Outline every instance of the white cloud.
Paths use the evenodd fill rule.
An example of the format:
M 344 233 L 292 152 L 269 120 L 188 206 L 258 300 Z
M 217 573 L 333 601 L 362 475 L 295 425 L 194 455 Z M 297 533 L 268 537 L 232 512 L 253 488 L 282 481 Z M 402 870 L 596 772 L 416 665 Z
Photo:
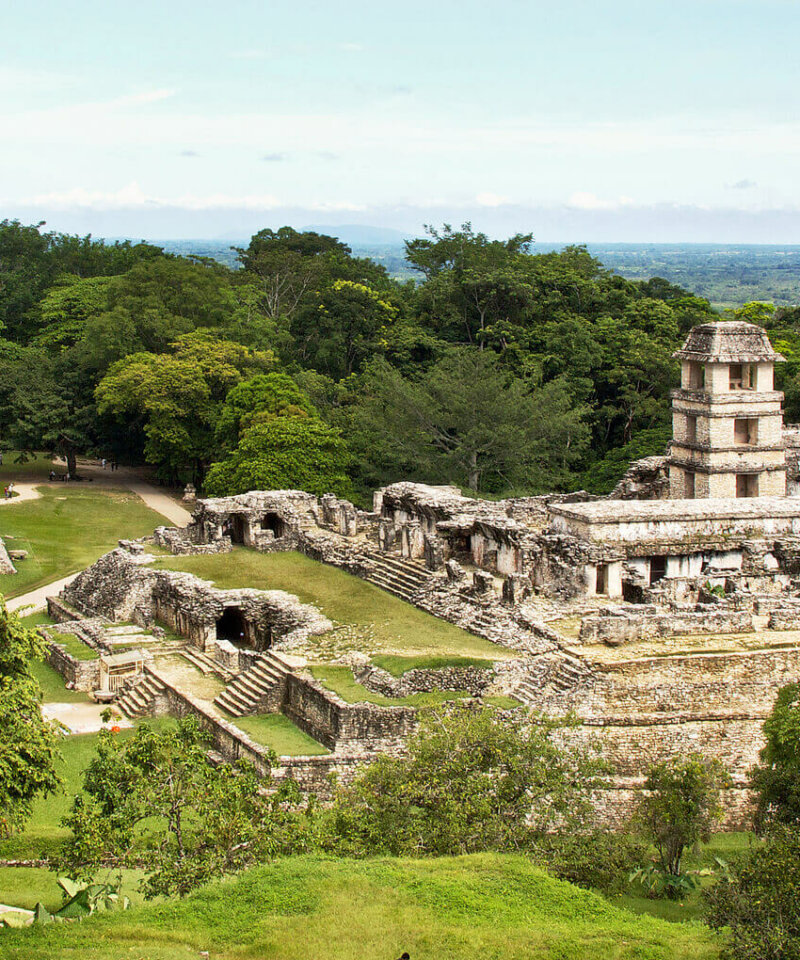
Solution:
M 181 194 L 173 196 L 159 196 L 147 193 L 134 181 L 116 190 L 104 191 L 78 187 L 67 190 L 43 193 L 12 201 L 21 206 L 63 211 L 72 210 L 93 210 L 178 209 L 196 211 L 227 210 L 232 209 L 258 211 L 268 211 L 287 205 L 271 194 L 246 194 L 240 195 L 217 192 L 206 194 Z M 347 201 L 320 201 L 307 204 L 307 209 L 319 212 L 362 212 L 368 209 L 364 205 Z M 0 203 L 12 202 L 7 198 L 0 199 Z
M 605 199 L 600 198 L 593 193 L 586 191 L 579 191 L 572 194 L 567 201 L 567 206 L 577 209 L 584 210 L 611 210 L 626 206 L 631 206 L 634 202 L 631 197 L 621 196 L 613 200 Z
M 490 192 L 482 192 L 476 195 L 476 201 L 480 206 L 487 207 L 496 207 L 504 205 L 510 202 L 509 197 Z

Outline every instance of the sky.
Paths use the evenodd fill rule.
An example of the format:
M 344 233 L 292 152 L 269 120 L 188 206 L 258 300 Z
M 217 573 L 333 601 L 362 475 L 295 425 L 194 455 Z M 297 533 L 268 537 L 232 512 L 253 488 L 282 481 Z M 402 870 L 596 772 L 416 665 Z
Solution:
M 528 230 L 542 241 L 800 243 L 800 57 L 800 0 L 429 0 L 291 0 L 139 0 L 134 4 L 108 0 L 0 0 L 0 217 L 47 221 L 49 228 L 106 236 L 242 238 L 265 226 L 358 223 L 418 234 L 424 223 L 469 221 L 495 236 Z

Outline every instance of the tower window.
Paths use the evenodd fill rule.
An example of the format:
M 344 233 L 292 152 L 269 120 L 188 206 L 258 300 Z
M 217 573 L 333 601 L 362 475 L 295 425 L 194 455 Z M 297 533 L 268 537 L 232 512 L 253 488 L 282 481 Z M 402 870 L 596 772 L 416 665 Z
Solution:
M 704 387 L 704 368 L 702 364 L 691 360 L 688 365 L 688 389 L 697 390 L 702 390 Z
M 729 364 L 729 390 L 751 390 L 755 389 L 755 372 L 751 364 L 735 363 Z
M 758 421 L 754 418 L 738 418 L 734 420 L 734 443 L 738 445 L 752 445 L 757 443 L 757 431 Z
M 697 437 L 697 417 L 693 415 L 686 415 L 686 440 L 689 442 L 695 442 Z
M 695 491 L 696 483 L 696 474 L 691 471 L 686 471 L 684 475 L 684 499 L 694 499 L 696 495 Z
M 752 498 L 758 496 L 758 474 L 737 474 L 736 479 L 736 498 Z
M 667 560 L 666 556 L 654 556 L 650 558 L 650 573 L 649 578 L 650 586 L 663 579 L 666 575 Z

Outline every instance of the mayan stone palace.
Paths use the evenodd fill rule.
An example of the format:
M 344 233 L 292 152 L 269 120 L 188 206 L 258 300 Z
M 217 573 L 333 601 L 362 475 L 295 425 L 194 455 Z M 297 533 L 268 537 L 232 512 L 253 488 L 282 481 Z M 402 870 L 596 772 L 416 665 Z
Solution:
M 121 542 L 50 602 L 49 660 L 69 681 L 131 716 L 193 713 L 210 732 L 221 757 L 248 757 L 265 770 L 268 751 L 237 726 L 237 719 L 253 714 L 281 713 L 321 746 L 317 755 L 280 757 L 276 773 L 324 794 L 330 772 L 346 779 L 358 764 L 378 752 L 401 751 L 417 720 L 413 706 L 345 700 L 310 670 L 336 624 L 318 607 L 288 592 L 242 585 L 230 590 L 178 568 L 174 558 L 231 554 L 232 550 L 293 551 L 357 577 L 492 644 L 498 658 L 476 665 L 411 670 L 399 677 L 379 668 L 355 641 L 332 656 L 357 684 L 390 700 L 421 691 L 453 691 L 477 699 L 503 694 L 526 709 L 553 716 L 574 715 L 581 723 L 565 735 L 599 741 L 615 773 L 598 807 L 610 823 L 625 814 L 652 761 L 696 748 L 721 758 L 733 775 L 725 799 L 729 825 L 740 822 L 748 802 L 745 776 L 761 745 L 761 727 L 781 686 L 800 677 L 800 428 L 782 424 L 782 394 L 774 389 L 774 367 L 783 360 L 761 328 L 743 322 L 713 322 L 693 329 L 680 352 L 681 386 L 673 392 L 673 439 L 665 455 L 634 462 L 609 498 L 576 493 L 486 501 L 463 496 L 457 488 L 398 482 L 376 492 L 370 512 L 330 495 L 318 497 L 299 491 L 257 491 L 222 499 L 200 499 L 186 528 L 159 527 L 148 539 Z M 92 648 L 95 658 L 77 658 L 58 637 L 67 634 Z

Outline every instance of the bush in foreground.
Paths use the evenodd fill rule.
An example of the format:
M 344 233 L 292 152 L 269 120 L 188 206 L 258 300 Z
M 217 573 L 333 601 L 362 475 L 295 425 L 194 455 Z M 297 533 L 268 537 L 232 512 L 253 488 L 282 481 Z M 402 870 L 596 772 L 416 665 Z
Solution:
M 504 716 L 493 709 L 462 708 L 433 710 L 423 716 L 417 731 L 408 741 L 408 754 L 395 758 L 383 755 L 356 776 L 352 784 L 339 789 L 329 819 L 329 843 L 338 852 L 359 856 L 380 854 L 440 856 L 481 851 L 530 849 L 537 838 L 555 829 L 584 830 L 591 819 L 591 792 L 601 785 L 606 766 L 593 751 L 561 745 L 558 735 L 565 725 L 516 715 Z
M 704 894 L 708 906 L 707 921 L 713 928 L 726 931 L 726 955 L 737 960 L 798 960 L 800 956 L 800 828 L 783 826 L 775 829 L 766 841 L 756 842 L 749 852 L 730 867 L 730 876 L 711 887 Z

